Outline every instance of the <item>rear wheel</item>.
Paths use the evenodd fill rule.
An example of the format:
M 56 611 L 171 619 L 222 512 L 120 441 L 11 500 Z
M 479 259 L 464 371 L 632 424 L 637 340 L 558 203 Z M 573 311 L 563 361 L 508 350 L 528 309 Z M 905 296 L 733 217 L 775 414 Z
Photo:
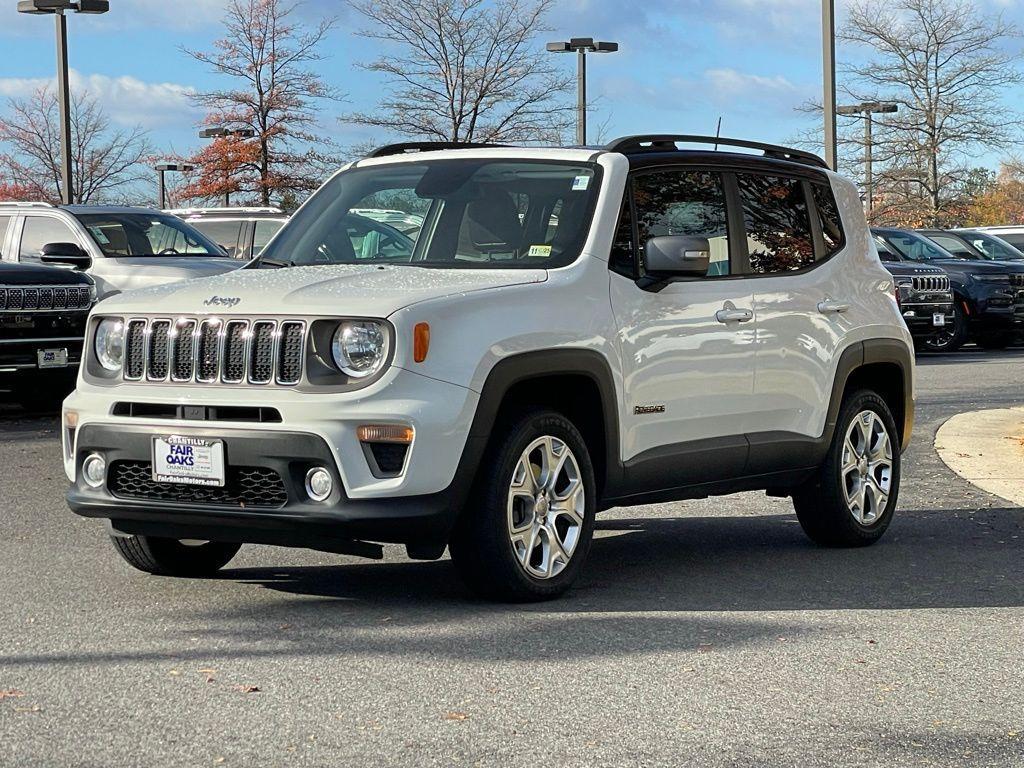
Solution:
M 953 352 L 959 349 L 968 341 L 968 325 L 966 316 L 959 302 L 954 302 L 952 323 L 943 327 L 934 334 L 921 341 L 919 347 L 929 352 Z
M 136 535 L 127 537 L 111 536 L 112 543 L 123 559 L 138 570 L 155 575 L 187 577 L 202 577 L 211 575 L 227 564 L 241 548 L 240 544 L 217 542 L 195 542 L 164 538 Z
M 577 578 L 591 546 L 596 508 L 594 471 L 585 443 L 577 428 L 562 415 L 549 411 L 531 411 L 495 434 L 495 440 L 484 456 L 474 494 L 459 520 L 449 544 L 452 559 L 469 588 L 489 598 L 520 602 L 551 599 L 565 592 Z
M 804 531 L 814 542 L 826 547 L 853 547 L 869 545 L 881 538 L 890 523 L 896 506 L 901 473 L 900 453 L 895 422 L 885 401 L 873 392 L 862 389 L 845 398 L 826 460 L 814 478 L 794 494 L 793 501 L 797 516 Z

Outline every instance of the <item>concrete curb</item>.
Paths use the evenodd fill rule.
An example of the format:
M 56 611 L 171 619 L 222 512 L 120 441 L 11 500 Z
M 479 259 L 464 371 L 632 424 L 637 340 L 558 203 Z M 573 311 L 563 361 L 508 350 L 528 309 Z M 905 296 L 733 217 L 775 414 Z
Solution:
M 1024 507 L 1024 408 L 1011 408 L 959 414 L 951 418 L 941 426 L 936 435 L 935 448 L 941 459 L 953 472 L 986 492 L 996 495 L 1018 506 Z

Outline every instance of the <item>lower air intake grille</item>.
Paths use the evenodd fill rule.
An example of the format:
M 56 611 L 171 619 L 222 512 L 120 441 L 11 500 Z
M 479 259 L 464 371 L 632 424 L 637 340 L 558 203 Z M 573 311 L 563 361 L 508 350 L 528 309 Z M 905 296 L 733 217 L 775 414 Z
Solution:
M 108 479 L 108 489 L 114 497 L 191 504 L 206 504 L 241 507 L 266 508 L 280 508 L 287 503 L 288 495 L 280 475 L 272 469 L 256 467 L 232 467 L 228 469 L 225 487 L 212 487 L 159 483 L 152 480 L 152 467 L 149 462 L 137 461 L 117 461 L 112 464 Z

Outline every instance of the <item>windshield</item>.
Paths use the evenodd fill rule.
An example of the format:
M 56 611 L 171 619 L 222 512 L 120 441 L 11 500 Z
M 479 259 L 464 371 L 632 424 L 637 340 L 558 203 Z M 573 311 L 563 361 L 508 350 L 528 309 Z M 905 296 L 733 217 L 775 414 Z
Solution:
M 402 264 L 427 267 L 468 268 L 548 268 L 567 265 L 578 257 L 585 243 L 597 196 L 600 170 L 597 165 L 562 162 L 467 159 L 447 159 L 434 161 L 389 164 L 350 169 L 334 177 L 303 207 L 260 256 L 257 266 L 284 267 L 329 264 Z
M 884 232 L 880 235 L 892 249 L 907 259 L 922 262 L 943 259 L 948 260 L 956 257 L 921 235 L 908 232 Z
M 77 214 L 78 218 L 105 255 L 113 257 L 138 256 L 168 256 L 183 255 L 206 256 L 225 256 L 224 252 L 218 246 L 192 227 L 176 217 L 158 213 L 131 212 L 127 213 L 99 213 Z
M 985 233 L 969 231 L 961 232 L 961 236 L 988 259 L 993 260 L 1013 261 L 1024 260 L 1024 253 L 1003 240 L 999 238 Z

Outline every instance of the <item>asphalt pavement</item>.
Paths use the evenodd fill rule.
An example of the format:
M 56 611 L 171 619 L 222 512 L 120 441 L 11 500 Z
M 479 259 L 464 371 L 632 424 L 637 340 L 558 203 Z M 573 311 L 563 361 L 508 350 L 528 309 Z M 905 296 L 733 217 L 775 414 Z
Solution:
M 599 519 L 599 533 L 579 587 L 560 601 L 532 606 L 491 605 L 474 599 L 462 589 L 449 562 L 412 563 L 397 548 L 381 563 L 290 549 L 249 546 L 214 580 L 152 578 L 132 570 L 115 554 L 99 522 L 78 519 L 66 509 L 56 417 L 30 415 L 0 404 L 0 766 L 682 766 L 1024 766 L 1024 510 L 974 488 L 948 470 L 932 448 L 935 432 L 946 419 L 959 412 L 1024 405 L 1024 352 L 968 352 L 920 360 L 918 418 L 914 444 L 904 459 L 904 485 L 897 517 L 880 545 L 857 551 L 821 551 L 804 538 L 787 501 L 755 494 L 610 512 Z

